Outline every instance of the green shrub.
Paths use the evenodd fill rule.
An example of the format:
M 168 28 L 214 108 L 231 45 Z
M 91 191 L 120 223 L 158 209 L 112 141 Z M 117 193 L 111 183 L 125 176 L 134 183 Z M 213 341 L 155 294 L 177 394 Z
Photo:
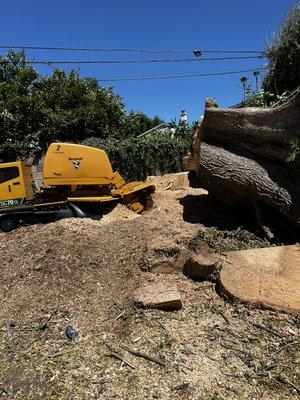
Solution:
M 279 102 L 283 100 L 284 100 L 286 94 L 284 92 L 281 96 L 273 94 L 267 91 L 262 90 L 260 91 L 261 92 L 248 94 L 244 103 L 246 107 L 270 107 Z
M 191 140 L 179 138 L 161 137 L 160 136 L 154 137 L 149 138 L 144 138 L 138 139 L 134 138 L 130 138 L 120 141 L 114 138 L 110 138 L 103 140 L 96 138 L 90 138 L 81 143 L 93 147 L 101 148 L 106 151 L 108 155 L 114 170 L 117 170 L 126 181 L 139 180 L 144 180 L 148 176 L 182 171 L 182 159 L 190 149 L 191 144 Z

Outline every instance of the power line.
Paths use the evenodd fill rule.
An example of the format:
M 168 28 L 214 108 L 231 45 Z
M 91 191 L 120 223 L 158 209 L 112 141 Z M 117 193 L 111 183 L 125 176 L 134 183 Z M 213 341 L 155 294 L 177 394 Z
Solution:
M 156 75 L 144 76 L 122 77 L 100 78 L 96 80 L 99 82 L 107 82 L 120 81 L 143 80 L 168 79 L 179 78 L 197 77 L 212 76 L 227 75 L 258 71 L 266 69 L 262 67 L 259 68 L 229 71 L 216 72 L 206 73 L 196 73 L 176 74 Z
M 257 59 L 261 59 L 267 57 L 260 54 L 260 56 L 249 56 L 227 57 L 217 57 L 199 58 L 177 59 L 162 59 L 140 60 L 76 60 L 73 61 L 69 60 L 38 60 L 26 61 L 27 64 L 33 64 L 37 65 L 43 64 L 47 65 L 56 64 L 127 64 L 164 63 L 189 62 L 211 61 L 232 60 Z
M 40 50 L 63 51 L 77 51 L 100 52 L 128 52 L 151 53 L 193 53 L 195 49 L 153 49 L 119 48 L 89 48 L 83 47 L 84 48 L 70 47 L 66 47 L 32 46 L 10 45 L 0 45 L 0 48 L 5 49 L 13 49 L 36 50 Z M 201 50 L 202 53 L 223 53 L 227 54 L 234 53 L 265 53 L 260 50 L 259 51 L 251 50 Z

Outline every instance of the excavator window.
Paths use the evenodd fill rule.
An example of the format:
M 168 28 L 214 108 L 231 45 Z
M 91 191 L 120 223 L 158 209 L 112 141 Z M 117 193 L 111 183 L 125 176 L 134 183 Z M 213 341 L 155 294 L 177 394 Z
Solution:
M 19 169 L 18 167 L 14 166 L 10 167 L 0 168 L 0 184 L 19 177 L 20 176 Z

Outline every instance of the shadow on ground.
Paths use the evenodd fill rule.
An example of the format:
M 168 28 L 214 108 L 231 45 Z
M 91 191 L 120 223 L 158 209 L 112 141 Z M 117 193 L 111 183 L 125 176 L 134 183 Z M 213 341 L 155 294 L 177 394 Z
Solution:
M 210 194 L 202 194 L 200 195 L 188 195 L 180 199 L 180 202 L 183 206 L 183 218 L 186 222 L 202 224 L 208 227 L 215 227 L 224 230 L 233 230 L 242 226 L 252 231 L 255 231 L 255 215 L 253 210 L 250 210 L 246 218 L 245 212 L 238 210 L 222 204 Z
M 258 226 L 254 209 L 243 210 L 226 205 L 222 203 L 211 194 L 202 194 L 200 195 L 187 195 L 179 200 L 183 207 L 183 219 L 187 222 L 197 224 L 202 224 L 204 227 L 216 229 L 222 236 L 233 235 L 236 230 L 239 235 L 241 231 L 247 232 L 251 235 L 259 240 L 260 246 L 265 245 L 273 245 L 294 244 L 297 240 L 297 235 L 287 226 L 276 220 L 268 210 L 263 214 L 264 222 L 270 229 L 274 236 L 274 240 L 268 241 Z

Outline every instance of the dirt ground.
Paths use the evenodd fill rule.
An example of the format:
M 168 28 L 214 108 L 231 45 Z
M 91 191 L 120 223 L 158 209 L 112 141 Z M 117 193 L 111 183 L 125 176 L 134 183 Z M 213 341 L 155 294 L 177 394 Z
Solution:
M 11 233 L 0 235 L 0 256 L 1 264 L 0 289 L 0 399 L 190 399 L 208 400 L 231 399 L 299 399 L 300 387 L 299 316 L 272 310 L 263 310 L 237 303 L 232 304 L 215 292 L 217 276 L 203 282 L 196 282 L 179 273 L 158 273 L 157 264 L 174 265 L 197 251 L 204 242 L 215 252 L 271 245 L 258 236 L 251 220 L 216 204 L 204 190 L 189 188 L 186 174 L 173 174 L 149 179 L 156 184 L 157 190 L 153 197 L 153 208 L 139 217 L 120 205 L 99 221 L 87 219 L 70 219 L 48 224 L 25 227 Z M 145 282 L 176 284 L 182 296 L 183 308 L 177 312 L 137 308 L 133 302 L 133 292 Z M 65 329 L 69 324 L 77 330 L 77 337 L 73 342 L 67 339 Z M 134 355 L 127 349 L 136 350 L 152 357 L 154 361 Z

